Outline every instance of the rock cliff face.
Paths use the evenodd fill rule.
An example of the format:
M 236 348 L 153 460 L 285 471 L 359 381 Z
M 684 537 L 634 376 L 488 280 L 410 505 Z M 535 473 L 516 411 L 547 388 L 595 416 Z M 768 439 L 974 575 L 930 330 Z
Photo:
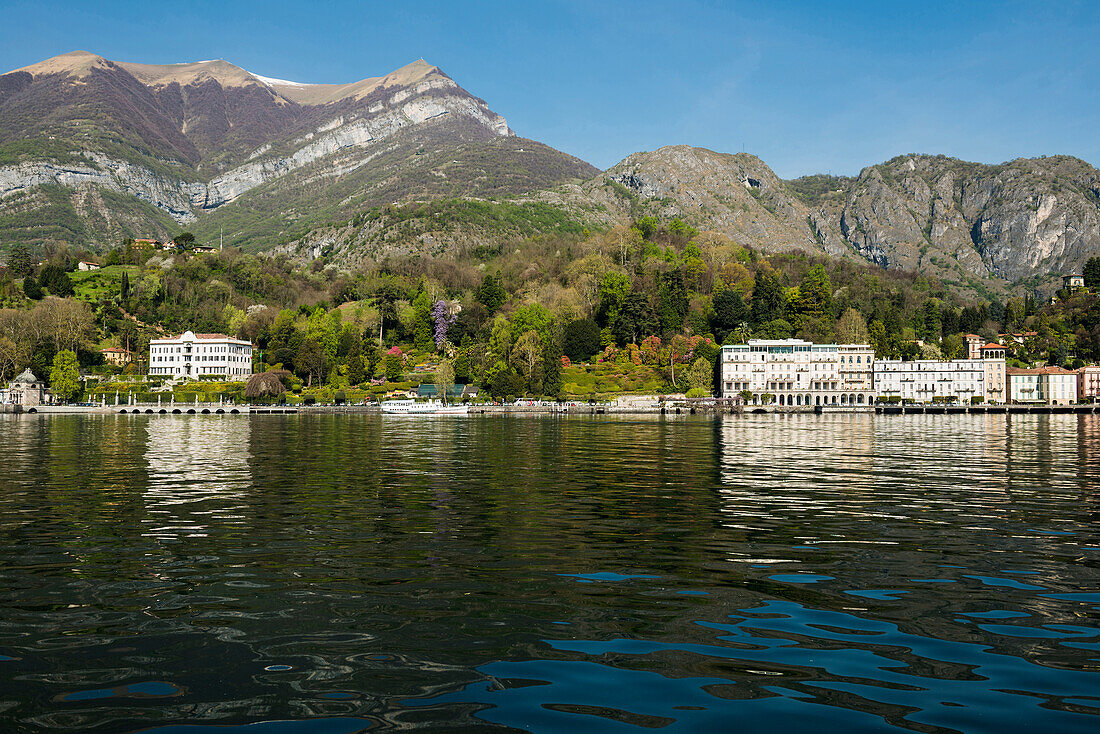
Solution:
M 848 186 L 842 201 L 823 202 L 818 211 L 835 237 L 837 233 L 863 256 L 887 267 L 914 269 L 931 268 L 949 276 L 994 276 L 1016 282 L 1033 276 L 1078 271 L 1088 257 L 1100 250 L 1100 171 L 1079 160 L 1062 156 L 1037 159 L 1021 159 L 995 166 L 968 163 L 940 156 L 905 156 L 866 169 Z
M 864 169 L 858 177 L 845 179 L 822 177 L 782 181 L 759 158 L 745 154 L 720 154 L 704 149 L 676 146 L 632 155 L 582 187 L 584 195 L 623 216 L 640 203 L 646 213 L 681 217 L 696 226 L 722 232 L 737 241 L 767 251 L 798 249 L 848 257 L 859 256 L 888 268 L 924 271 L 956 284 L 973 286 L 1078 271 L 1089 257 L 1100 253 L 1100 171 L 1077 159 L 1063 156 L 1018 160 L 998 165 L 982 165 L 939 156 L 908 155 Z M 616 196 L 608 181 L 626 188 L 631 197 Z

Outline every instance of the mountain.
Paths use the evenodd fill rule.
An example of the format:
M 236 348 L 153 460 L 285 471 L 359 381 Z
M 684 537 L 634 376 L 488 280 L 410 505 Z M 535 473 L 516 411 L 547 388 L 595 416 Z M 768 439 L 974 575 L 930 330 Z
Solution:
M 259 76 L 222 60 L 166 65 L 123 63 L 78 50 L 0 76 L 0 243 L 51 241 L 103 246 L 125 236 L 164 236 L 181 225 L 189 226 L 234 202 L 242 205 L 226 219 L 231 223 L 242 216 L 259 221 L 236 239 L 259 249 L 283 235 L 282 227 L 300 231 L 354 206 L 372 206 L 417 197 L 515 194 L 593 175 L 597 170 L 580 160 L 537 143 L 516 138 L 504 119 L 437 68 L 421 60 L 384 75 L 346 84 L 304 84 Z M 424 171 L 423 155 L 453 161 L 441 175 Z M 409 186 L 394 183 L 410 172 Z
M 766 251 L 799 250 L 866 259 L 888 268 L 912 270 L 937 276 L 951 285 L 977 287 L 1079 271 L 1088 257 L 1100 254 L 1100 171 L 1081 160 L 1065 156 L 1016 160 L 998 165 L 970 163 L 943 156 L 909 155 L 866 168 L 856 177 L 813 176 L 783 182 L 756 156 L 720 154 L 700 148 L 673 146 L 628 157 L 584 188 L 590 196 L 598 196 L 608 181 L 627 189 L 636 206 L 660 216 L 679 216 L 697 227 L 723 232 L 735 240 Z
M 608 228 L 645 216 L 676 217 L 764 252 L 803 251 L 927 273 L 960 290 L 983 291 L 1050 284 L 1057 274 L 1080 270 L 1087 258 L 1100 252 L 1100 170 L 1066 155 L 986 165 L 931 155 L 906 155 L 864 169 L 856 177 L 811 176 L 783 181 L 758 157 L 677 145 L 633 154 L 604 172 L 551 147 L 516 136 L 502 117 L 436 67 L 420 59 L 390 73 L 345 84 L 309 84 L 263 77 L 222 60 L 163 65 L 117 62 L 78 50 L 0 76 L 0 249 L 13 243 L 65 243 L 92 248 L 112 245 L 125 237 L 166 237 L 186 226 L 205 242 L 219 240 L 254 251 L 278 249 L 306 260 L 323 254 L 342 262 L 399 255 L 437 255 L 500 247 L 510 238 Z

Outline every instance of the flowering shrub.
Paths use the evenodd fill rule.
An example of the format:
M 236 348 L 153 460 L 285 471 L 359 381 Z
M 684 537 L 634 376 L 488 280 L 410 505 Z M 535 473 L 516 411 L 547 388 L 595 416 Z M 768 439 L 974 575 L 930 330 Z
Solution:
M 452 313 L 451 309 L 448 303 L 442 300 L 438 300 L 434 305 L 432 309 L 431 314 L 434 324 L 434 338 L 437 349 L 442 349 L 447 340 L 447 335 L 449 327 L 456 321 L 457 315 Z
M 655 335 L 651 335 L 643 340 L 641 344 L 641 351 L 644 362 L 648 364 L 657 364 L 662 345 L 661 338 Z
M 561 363 L 563 368 L 571 367 L 571 361 L 568 356 L 563 355 L 561 358 Z

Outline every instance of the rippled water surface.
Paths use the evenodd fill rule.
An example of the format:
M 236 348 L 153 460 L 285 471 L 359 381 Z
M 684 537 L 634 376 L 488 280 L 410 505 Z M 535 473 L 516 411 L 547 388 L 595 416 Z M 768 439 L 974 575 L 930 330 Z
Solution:
M 523 729 L 540 732 L 881 731 L 1100 732 L 1100 416 L 728 416 L 722 419 L 448 418 L 313 416 L 0 416 L 0 731 L 62 731 L 287 734 L 416 728 L 443 730 Z

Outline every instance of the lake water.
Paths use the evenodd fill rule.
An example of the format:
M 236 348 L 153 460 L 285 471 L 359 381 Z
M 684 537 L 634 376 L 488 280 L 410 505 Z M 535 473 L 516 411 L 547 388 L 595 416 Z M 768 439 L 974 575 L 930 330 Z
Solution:
M 164 734 L 328 734 L 418 728 L 440 731 L 665 732 L 1100 732 L 1100 416 L 877 416 L 850 415 L 651 418 L 291 416 L 0 416 L 0 731 L 152 731 Z

